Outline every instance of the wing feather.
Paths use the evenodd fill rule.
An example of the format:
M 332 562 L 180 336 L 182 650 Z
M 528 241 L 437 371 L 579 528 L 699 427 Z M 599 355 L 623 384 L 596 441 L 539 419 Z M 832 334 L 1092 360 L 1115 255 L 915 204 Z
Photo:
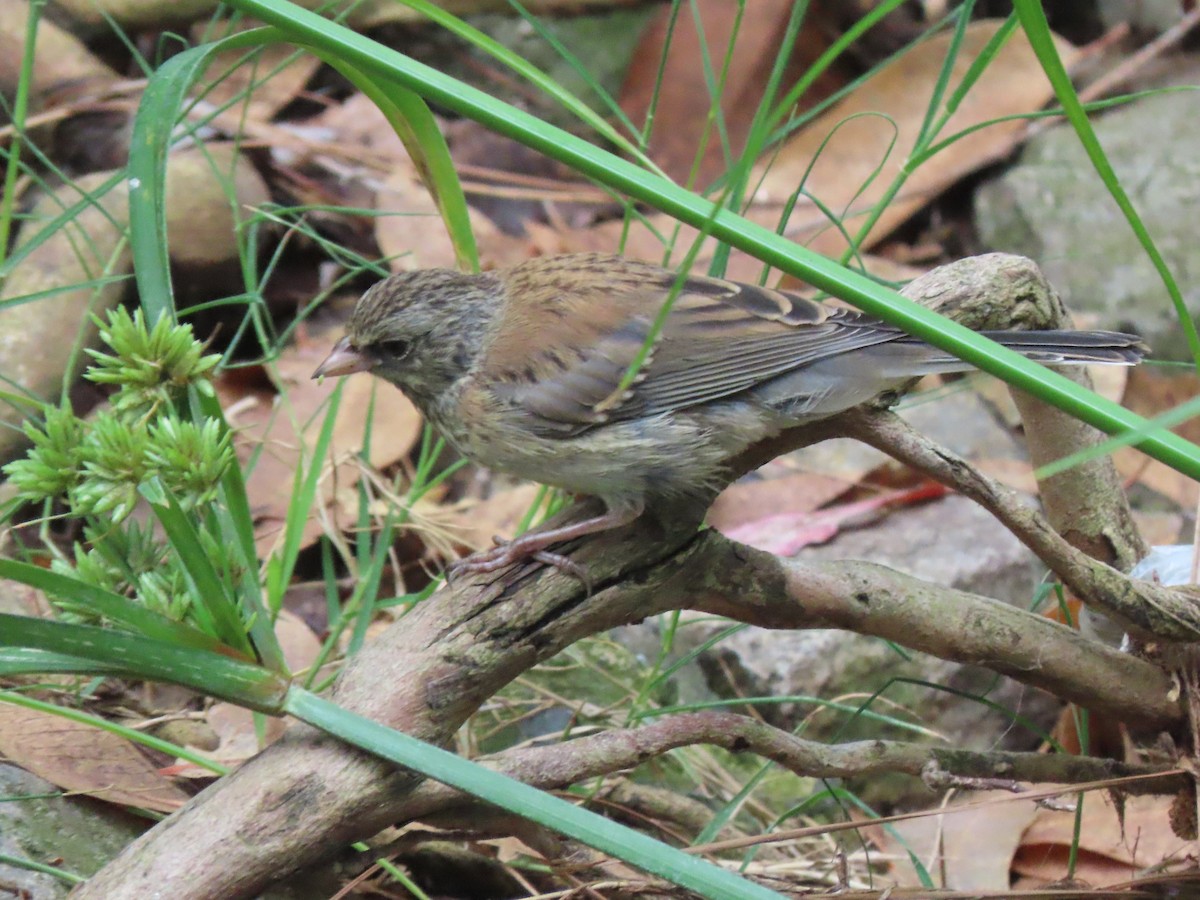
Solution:
M 509 348 L 505 358 L 490 353 L 488 379 L 497 395 L 527 419 L 524 424 L 548 436 L 571 436 L 599 424 L 685 408 L 738 393 L 829 356 L 897 338 L 903 333 L 866 319 L 854 311 L 826 307 L 795 294 L 702 276 L 686 278 L 634 386 L 619 394 L 620 382 L 648 342 L 654 321 L 671 294 L 675 276 L 655 266 L 626 259 L 618 269 L 609 257 L 588 254 L 557 258 L 552 270 L 540 259 L 535 278 L 527 278 L 522 266 L 511 268 L 506 279 L 511 296 L 522 296 L 521 303 L 511 303 L 493 339 L 493 346 Z

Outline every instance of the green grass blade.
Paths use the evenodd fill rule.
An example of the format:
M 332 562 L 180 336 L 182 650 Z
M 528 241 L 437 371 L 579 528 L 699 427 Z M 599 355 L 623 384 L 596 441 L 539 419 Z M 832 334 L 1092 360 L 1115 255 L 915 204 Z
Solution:
M 876 5 L 844 32 L 809 66 L 776 107 L 766 125 L 771 129 L 775 129 L 783 123 L 801 98 L 833 64 L 843 54 L 868 31 L 896 9 L 904 5 L 907 0 L 886 0 Z M 805 114 L 806 119 L 827 107 L 823 103 Z
M 377 607 L 379 589 L 393 543 L 395 525 L 393 513 L 389 513 L 375 541 L 374 551 L 369 558 L 367 564 L 358 573 L 359 582 L 350 609 L 357 603 L 358 611 L 354 618 L 353 627 L 347 649 L 349 655 L 353 656 L 361 649 L 366 640 L 368 629 L 374 618 Z
M 509 49 L 456 16 L 427 0 L 399 0 L 405 5 L 421 13 L 442 27 L 478 48 L 527 80 L 595 131 L 598 135 L 614 144 L 648 170 L 661 174 L 661 170 L 646 156 L 642 150 L 609 124 L 605 119 L 543 72 Z M 614 115 L 624 116 L 623 112 L 615 105 Z
M 0 638 L 0 677 L 10 677 L 30 675 L 71 674 L 101 675 L 115 677 L 137 677 L 137 673 L 125 665 L 114 663 L 104 663 L 66 654 L 26 647 L 5 647 Z
M 27 9 L 26 29 L 24 40 L 24 52 L 21 60 L 16 89 L 10 116 L 14 133 L 10 141 L 6 158 L 3 188 L 0 192 L 0 266 L 2 266 L 9 246 L 11 230 L 19 192 L 17 186 L 21 171 L 20 157 L 29 105 L 29 99 L 34 77 L 34 62 L 38 28 L 43 6 L 39 3 L 30 3 Z
M 203 547 L 198 533 L 190 518 L 171 495 L 155 479 L 139 488 L 167 535 L 172 549 L 178 556 L 193 587 L 192 615 L 211 633 L 247 656 L 253 655 L 240 614 L 229 589 Z
M 148 638 L 176 643 L 185 646 L 217 652 L 232 652 L 215 638 L 186 624 L 172 620 L 128 598 L 81 580 L 30 564 L 0 557 L 0 577 L 28 585 L 49 594 L 86 606 L 97 614 Z
M 181 758 L 218 775 L 227 774 L 228 769 L 185 746 L 174 743 L 80 710 L 56 705 L 11 691 L 0 691 L 0 701 L 58 716 L 64 719 L 94 727 L 132 742 L 167 755 Z
M 1142 436 L 1153 431 L 1160 431 L 1176 427 L 1200 415 L 1200 397 L 1195 397 L 1147 421 L 1144 427 L 1123 433 L 1066 456 L 1045 464 L 1036 470 L 1035 474 L 1039 481 L 1046 479 L 1075 466 L 1112 453 L 1121 447 L 1135 445 Z
M 183 110 L 189 99 L 189 92 L 215 56 L 228 50 L 257 46 L 279 39 L 278 31 L 260 27 L 219 41 L 186 50 L 166 61 L 148 81 L 134 117 L 128 162 L 130 231 L 132 255 L 140 302 L 152 327 L 162 315 L 176 316 L 169 263 L 166 218 L 165 182 L 167 157 Z
M 0 310 L 54 297 L 65 293 L 80 291 L 88 289 L 95 291 L 110 284 L 128 280 L 127 274 L 102 276 L 92 279 L 83 280 L 21 295 L 0 299 Z
M 284 705 L 290 714 L 370 752 L 546 826 L 713 900 L 780 900 L 780 895 L 698 858 L 527 785 L 490 770 L 447 751 L 353 714 L 311 693 L 295 688 L 288 695 Z
M 60 655 L 63 660 L 73 656 L 80 661 L 79 673 L 109 673 L 117 671 L 133 677 L 183 685 L 205 694 L 223 699 L 268 714 L 280 714 L 288 686 L 287 680 L 260 667 L 211 652 L 182 647 L 110 629 L 64 623 L 0 613 L 0 648 L 27 648 Z
M 271 672 L 287 672 L 287 667 L 273 625 L 273 619 L 263 598 L 254 528 L 254 519 L 251 511 L 242 467 L 231 464 L 222 476 L 218 503 L 214 509 L 226 546 L 239 556 L 237 567 L 241 572 L 237 593 L 247 627 L 258 658 Z M 194 418 L 216 418 L 228 429 L 221 406 L 214 392 L 194 389 L 191 396 Z
M 213 44 L 187 50 L 169 60 L 150 79 L 134 120 L 129 165 L 131 246 L 140 301 L 151 324 L 164 315 L 175 316 L 164 215 L 166 159 L 190 90 L 215 55 L 230 49 L 257 46 L 279 38 L 274 29 L 256 29 Z M 236 588 L 248 625 L 242 625 L 229 596 L 210 595 L 196 587 L 208 608 L 199 610 L 202 617 L 218 610 L 217 620 L 211 623 L 224 638 L 250 652 L 244 636 L 247 626 L 260 659 L 274 671 L 284 671 L 283 658 L 258 586 L 258 560 L 254 542 L 253 523 L 241 469 L 231 465 L 221 481 L 221 504 L 214 512 L 227 544 L 237 555 L 242 576 Z M 225 422 L 219 402 L 211 392 L 194 391 L 191 398 L 193 418 L 199 421 L 206 417 Z M 190 523 L 181 533 L 191 529 Z
M 83 194 L 80 200 L 73 203 L 52 219 L 44 223 L 35 234 L 26 237 L 27 226 L 21 230 L 21 243 L 10 252 L 0 267 L 0 280 L 8 278 L 17 267 L 23 263 L 27 256 L 47 241 L 55 237 L 67 226 L 76 220 L 82 211 L 90 206 L 94 206 L 107 216 L 104 206 L 99 200 L 117 187 L 125 176 L 119 172 L 89 192 L 83 191 L 75 183 L 71 187 Z M 71 285 L 69 289 L 74 289 L 76 285 Z M 114 221 L 114 226 L 119 227 Z
M 131 246 L 140 301 L 151 327 L 163 316 L 175 317 L 166 228 L 166 163 L 178 114 L 194 81 L 203 71 L 214 52 L 211 47 L 198 47 L 184 52 L 167 61 L 148 82 L 135 116 L 128 163 Z

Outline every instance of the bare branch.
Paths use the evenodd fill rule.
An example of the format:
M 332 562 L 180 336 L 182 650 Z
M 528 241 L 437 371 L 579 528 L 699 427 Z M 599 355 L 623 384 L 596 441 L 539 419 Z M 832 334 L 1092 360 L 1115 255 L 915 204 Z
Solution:
M 540 789 L 559 789 L 587 779 L 635 767 L 676 748 L 701 744 L 713 745 L 734 753 L 752 753 L 773 761 L 800 776 L 815 778 L 849 778 L 883 772 L 903 773 L 929 780 L 932 773 L 944 778 L 973 779 L 1001 779 L 1011 782 L 1074 784 L 1145 775 L 1147 780 L 1130 784 L 1128 792 L 1173 794 L 1186 785 L 1189 777 L 1174 768 L 1127 764 L 1107 759 L 1027 752 L 963 750 L 898 741 L 872 740 L 833 745 L 800 738 L 748 716 L 710 711 L 664 716 L 638 728 L 612 730 L 553 745 L 505 751 L 478 762 Z M 402 808 L 404 819 L 426 820 L 432 816 L 460 816 L 464 810 L 480 807 L 479 801 L 443 784 L 424 783 Z
M 856 561 L 804 562 L 786 560 L 714 537 L 708 539 L 704 552 L 695 552 L 690 569 L 696 592 L 690 607 L 767 628 L 841 628 L 886 639 L 951 661 L 981 665 L 1123 721 L 1155 727 L 1179 717 L 1181 706 L 1171 698 L 1171 681 L 1157 666 L 1091 640 L 1048 619 L 988 598 L 931 584 L 880 565 Z
M 1162 640 L 1193 641 L 1200 639 L 1200 608 L 1189 592 L 1131 578 L 1077 549 L 1059 535 L 1042 515 L 1025 504 L 1016 492 L 988 478 L 964 461 L 907 426 L 901 419 L 885 411 L 860 409 L 845 414 L 839 423 L 848 434 L 941 481 L 988 509 L 1027 546 L 1076 594 L 1139 632 Z

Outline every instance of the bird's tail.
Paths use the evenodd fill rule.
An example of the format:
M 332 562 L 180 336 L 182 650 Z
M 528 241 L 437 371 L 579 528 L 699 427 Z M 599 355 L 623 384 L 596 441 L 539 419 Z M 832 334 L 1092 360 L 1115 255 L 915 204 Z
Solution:
M 1060 330 L 1026 331 L 982 331 L 981 334 L 1034 361 L 1048 365 L 1137 365 L 1148 352 L 1147 346 L 1135 335 L 1117 332 Z M 941 350 L 915 338 L 903 338 L 893 343 L 898 356 L 905 356 L 909 374 L 926 374 L 968 371 L 974 367 Z
M 1032 360 L 1050 365 L 1057 364 L 1099 364 L 1134 365 L 1140 362 L 1148 351 L 1148 347 L 1135 335 L 1118 332 L 1099 331 L 1049 330 L 1045 331 L 1018 331 L 980 332 L 986 336 Z

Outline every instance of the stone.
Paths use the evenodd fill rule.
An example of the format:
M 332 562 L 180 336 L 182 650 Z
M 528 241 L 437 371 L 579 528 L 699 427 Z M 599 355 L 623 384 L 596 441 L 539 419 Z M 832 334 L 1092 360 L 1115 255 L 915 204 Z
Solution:
M 1095 314 L 1095 327 L 1132 331 L 1142 336 L 1160 358 L 1191 359 L 1161 277 L 1089 161 L 1072 128 L 1058 125 L 1033 138 L 1013 167 L 977 191 L 974 216 L 980 237 L 986 248 L 1025 255 L 1037 262 L 1071 309 Z M 1098 139 L 1172 272 L 1176 273 L 1193 319 L 1200 313 L 1200 282 L 1185 277 L 1200 265 L 1194 234 L 1194 212 L 1200 199 L 1200 160 L 1193 151 L 1200 139 L 1200 100 L 1193 91 L 1148 96 L 1094 118 Z M 1174 75 L 1175 83 L 1194 82 L 1195 70 Z

